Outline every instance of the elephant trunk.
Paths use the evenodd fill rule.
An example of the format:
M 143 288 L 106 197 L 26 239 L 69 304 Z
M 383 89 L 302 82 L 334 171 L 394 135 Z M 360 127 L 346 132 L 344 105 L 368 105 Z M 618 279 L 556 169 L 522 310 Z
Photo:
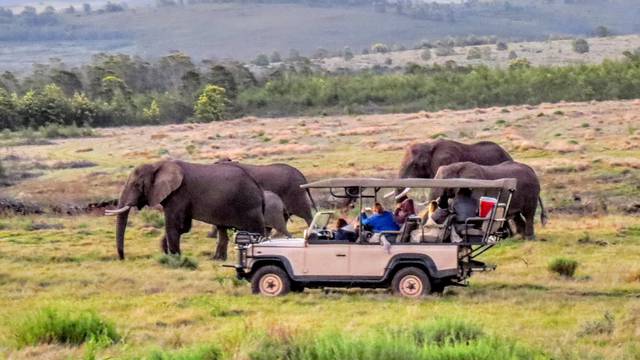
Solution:
M 127 210 L 117 215 L 116 243 L 119 259 L 123 260 L 125 256 L 124 255 L 124 237 L 127 224 L 128 220 L 129 210 L 128 208 Z

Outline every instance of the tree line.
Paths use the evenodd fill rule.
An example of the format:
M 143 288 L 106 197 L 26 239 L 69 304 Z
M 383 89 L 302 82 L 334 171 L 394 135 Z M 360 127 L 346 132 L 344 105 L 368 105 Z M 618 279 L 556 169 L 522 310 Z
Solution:
M 68 68 L 60 63 L 37 66 L 29 75 L 19 78 L 8 72 L 0 75 L 0 129 L 38 128 L 52 124 L 101 127 L 108 126 L 177 123 L 188 121 L 209 121 L 248 115 L 272 116 L 333 113 L 339 114 L 451 109 L 564 101 L 583 101 L 640 98 L 640 54 L 628 52 L 624 61 L 606 61 L 601 64 L 557 67 L 533 67 L 524 59 L 516 59 L 507 69 L 496 69 L 483 66 L 458 66 L 452 61 L 445 65 L 423 66 L 412 64 L 401 70 L 375 69 L 357 73 L 330 74 L 311 66 L 308 60 L 286 61 L 258 79 L 240 62 L 206 62 L 197 66 L 186 54 L 175 53 L 153 62 L 126 55 L 99 55 L 89 64 L 75 68 Z

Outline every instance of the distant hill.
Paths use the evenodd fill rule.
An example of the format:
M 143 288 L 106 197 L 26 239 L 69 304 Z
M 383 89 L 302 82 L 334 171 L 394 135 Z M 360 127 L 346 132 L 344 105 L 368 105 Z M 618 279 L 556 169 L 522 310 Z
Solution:
M 640 6 L 636 0 L 545 1 L 539 0 L 523 0 L 484 2 L 469 2 L 464 5 L 435 4 L 430 2 L 409 6 L 397 6 L 398 0 L 381 6 L 364 5 L 367 1 L 354 1 L 357 5 L 336 5 L 314 6 L 292 0 L 272 3 L 213 3 L 178 6 L 155 6 L 156 2 L 144 0 L 128 1 L 126 6 L 116 11 L 103 11 L 104 1 L 92 1 L 92 13 L 86 15 L 76 2 L 63 0 L 46 2 L 60 12 L 55 23 L 37 27 L 0 23 L 0 69 L 23 70 L 33 64 L 57 58 L 69 64 L 81 64 L 98 52 L 120 52 L 149 58 L 162 56 L 172 51 L 183 51 L 196 59 L 215 58 L 253 59 L 259 53 L 271 54 L 274 50 L 286 57 L 292 48 L 307 56 L 321 48 L 334 51 L 349 45 L 356 54 L 376 43 L 385 43 L 391 46 L 411 48 L 424 39 L 432 41 L 469 35 L 490 36 L 508 40 L 539 40 L 554 36 L 589 36 L 601 25 L 614 35 L 640 32 Z M 33 4 L 29 1 L 8 0 L 0 5 Z M 75 13 L 61 13 L 69 4 L 75 4 Z

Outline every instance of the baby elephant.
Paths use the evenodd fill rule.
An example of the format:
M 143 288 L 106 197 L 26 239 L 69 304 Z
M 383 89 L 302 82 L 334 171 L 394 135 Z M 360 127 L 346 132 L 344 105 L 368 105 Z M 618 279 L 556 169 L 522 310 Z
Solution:
M 269 235 L 272 228 L 276 230 L 276 234 L 291 237 L 291 235 L 288 231 L 286 225 L 286 210 L 282 200 L 278 195 L 270 191 L 264 191 L 264 198 L 265 206 L 264 215 L 266 230 L 266 234 Z
M 541 210 L 541 221 L 543 225 L 546 224 L 547 215 L 544 209 L 542 200 L 540 197 L 540 184 L 537 176 L 534 170 L 527 165 L 513 161 L 506 161 L 496 165 L 480 165 L 470 162 L 460 162 L 444 166 L 440 166 L 434 179 L 462 178 L 492 180 L 504 178 L 515 178 L 517 181 L 517 189 L 513 195 L 508 214 L 508 217 L 512 218 L 516 224 L 518 233 L 523 235 L 525 239 L 535 239 L 534 226 L 534 219 L 538 203 L 540 204 Z M 431 195 L 431 199 L 435 199 L 439 196 L 439 192 L 434 190 Z

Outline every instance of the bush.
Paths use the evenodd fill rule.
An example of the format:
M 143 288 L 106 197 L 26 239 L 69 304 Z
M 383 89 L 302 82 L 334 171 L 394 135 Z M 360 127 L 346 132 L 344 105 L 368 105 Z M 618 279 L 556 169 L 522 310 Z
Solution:
M 199 267 L 197 261 L 186 256 L 179 255 L 175 255 L 163 254 L 158 259 L 158 263 L 164 266 L 169 268 L 176 269 L 182 268 L 190 270 L 195 270 Z
M 385 53 L 389 52 L 389 49 L 387 45 L 381 43 L 377 43 L 373 45 L 372 44 L 371 51 L 374 53 Z
M 431 55 L 431 50 L 427 48 L 428 49 L 425 49 L 421 52 L 420 56 L 422 60 L 426 61 L 430 60 L 432 56 Z
M 441 45 L 436 48 L 435 52 L 437 56 L 442 57 L 448 56 L 455 55 L 455 51 L 454 51 L 453 47 L 452 47 L 445 45 Z
M 53 308 L 45 308 L 34 313 L 26 317 L 14 327 L 14 335 L 16 342 L 19 347 L 42 344 L 54 344 L 79 345 L 92 340 L 94 341 L 114 343 L 120 339 L 120 338 L 113 324 L 104 320 L 94 312 L 88 311 L 78 311 L 60 310 Z
M 260 66 L 267 66 L 270 64 L 269 57 L 265 54 L 260 54 L 256 56 L 252 63 L 255 65 Z
M 588 53 L 590 49 L 588 42 L 584 39 L 577 39 L 572 42 L 572 47 L 575 52 L 580 53 Z
M 615 319 L 613 315 L 608 311 L 604 313 L 603 318 L 596 320 L 587 322 L 582 325 L 581 329 L 578 333 L 578 336 L 599 335 L 611 335 L 615 329 Z
M 204 346 L 173 351 L 167 351 L 157 350 L 152 352 L 148 358 L 150 360 L 215 360 L 222 359 L 222 352 L 216 345 L 212 345 L 208 346 Z
M 496 50 L 501 51 L 503 51 L 508 50 L 508 46 L 507 43 L 503 42 L 498 42 L 496 45 Z
M 47 139 L 62 138 L 92 137 L 97 136 L 94 130 L 89 127 L 79 127 L 75 125 L 66 126 L 62 126 L 57 124 L 49 124 L 38 129 L 37 133 L 42 137 Z
M 573 277 L 578 266 L 578 262 L 576 260 L 564 258 L 555 258 L 549 263 L 548 267 L 549 271 L 553 272 L 565 277 Z
M 467 57 L 468 60 L 479 59 L 483 58 L 482 57 L 482 52 L 480 48 L 476 47 L 473 47 L 468 50 Z

